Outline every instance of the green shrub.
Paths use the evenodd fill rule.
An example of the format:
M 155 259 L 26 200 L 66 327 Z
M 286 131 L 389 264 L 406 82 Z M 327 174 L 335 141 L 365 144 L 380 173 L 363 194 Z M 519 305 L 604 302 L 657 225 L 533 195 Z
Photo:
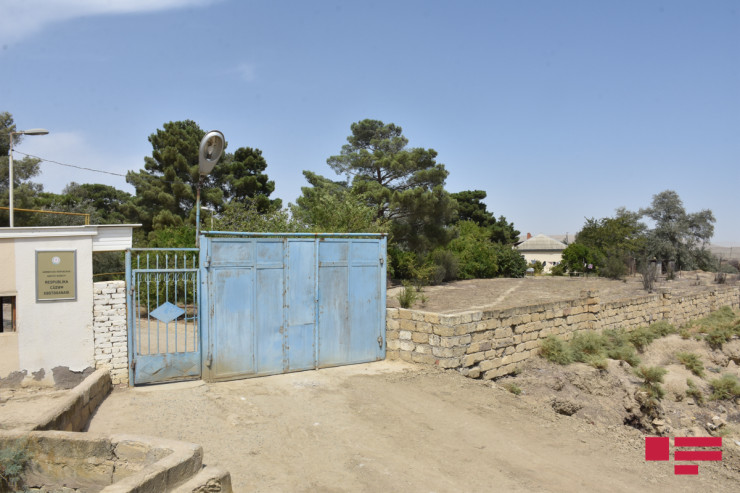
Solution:
M 729 374 L 725 374 L 717 379 L 713 379 L 710 383 L 712 390 L 711 398 L 714 400 L 726 400 L 740 398 L 740 383 L 736 377 Z
M 651 398 L 660 399 L 664 397 L 665 393 L 660 384 L 663 382 L 663 378 L 667 372 L 667 370 L 661 367 L 651 367 L 639 366 L 634 372 L 637 376 L 643 379 L 643 384 L 642 389 L 647 392 Z
M 686 383 L 687 383 L 688 388 L 686 392 L 686 396 L 693 398 L 696 404 L 700 406 L 704 404 L 704 397 L 701 391 L 691 379 L 687 379 Z
M 22 475 L 30 459 L 26 451 L 26 446 L 24 442 L 18 441 L 12 445 L 0 450 L 0 491 L 22 491 L 18 489 L 21 485 L 22 479 Z
M 434 284 L 438 284 L 442 282 L 447 282 L 456 280 L 458 278 L 459 266 L 459 261 L 452 251 L 439 249 L 431 253 L 430 258 L 435 267 Z
M 692 353 L 680 352 L 676 354 L 676 358 L 689 370 L 694 374 L 699 377 L 704 377 L 704 368 L 702 363 L 700 359 L 697 354 Z
M 450 241 L 447 248 L 452 251 L 459 262 L 459 279 L 492 278 L 497 276 L 499 270 L 494 245 L 489 238 L 490 234 L 487 229 L 482 227 L 471 221 L 462 221 L 457 224 L 458 232 L 458 237 Z
M 583 362 L 597 369 L 602 370 L 606 370 L 608 367 L 608 362 L 606 358 L 601 354 L 594 354 L 592 355 L 588 355 L 585 357 Z
M 697 328 L 702 332 L 706 333 L 719 328 L 724 328 L 734 332 L 737 327 L 737 316 L 730 306 L 724 306 L 706 317 L 693 321 L 689 325 Z
M 628 336 L 629 342 L 632 343 L 635 348 L 641 352 L 654 340 L 657 338 L 655 333 L 647 327 L 641 327 L 631 332 Z
M 412 286 L 410 282 L 404 281 L 404 286 L 398 296 L 398 300 L 401 307 L 406 309 L 410 308 L 417 300 L 417 293 L 416 289 Z
M 626 361 L 630 366 L 635 367 L 640 364 L 640 359 L 634 347 L 628 343 L 626 344 L 618 345 L 611 347 L 607 350 L 607 357 L 616 360 Z
M 389 275 L 395 279 L 411 279 L 415 276 L 418 263 L 418 257 L 414 252 L 403 250 L 396 247 L 388 247 L 387 253 L 388 259 L 388 267 Z
M 564 276 L 566 271 L 565 265 L 563 263 L 559 263 L 551 268 L 550 273 L 553 276 Z
M 613 256 L 611 255 L 606 257 L 604 264 L 599 272 L 600 275 L 611 279 L 619 279 L 626 275 L 628 270 L 624 261 L 618 256 Z
M 655 339 L 676 333 L 677 329 L 673 325 L 666 321 L 659 321 L 650 325 L 650 330 L 655 334 Z
M 575 361 L 585 362 L 593 357 L 598 356 L 602 358 L 605 351 L 606 339 L 596 332 L 581 332 L 574 336 L 570 343 L 571 350 Z
M 507 383 L 503 384 L 504 388 L 513 394 L 518 395 L 522 394 L 522 389 L 517 385 L 514 383 Z
M 541 275 L 544 269 L 544 264 L 540 261 L 535 261 L 531 263 L 527 266 L 533 268 L 535 276 L 536 275 Z
M 725 326 L 720 326 L 714 328 L 707 333 L 705 337 L 705 341 L 713 348 L 720 349 L 724 343 L 728 342 L 731 338 L 734 332 L 729 328 Z
M 496 253 L 496 261 L 498 265 L 498 276 L 502 277 L 519 278 L 524 277 L 526 271 L 527 265 L 526 261 L 520 253 L 509 245 L 498 244 L 494 244 L 494 249 Z
M 563 365 L 567 365 L 573 362 L 573 356 L 570 347 L 561 339 L 554 336 L 548 336 L 543 342 L 540 349 L 540 355 L 544 358 L 555 363 Z

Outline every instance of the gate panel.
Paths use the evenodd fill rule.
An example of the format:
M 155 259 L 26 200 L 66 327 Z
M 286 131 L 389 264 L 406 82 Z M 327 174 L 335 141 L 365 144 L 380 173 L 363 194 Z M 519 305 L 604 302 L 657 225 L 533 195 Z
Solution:
M 254 292 L 253 268 L 235 268 L 214 268 L 213 275 L 213 289 L 209 295 L 218 294 L 218 299 L 211 301 L 214 312 L 213 319 L 217 320 L 219 325 L 232 328 L 232 330 L 215 330 L 213 340 L 213 353 L 219 356 L 213 359 L 212 371 L 221 378 L 229 378 L 254 372 L 254 364 L 253 360 L 254 344 L 253 323 L 243 323 L 251 320 L 254 312 L 250 294 Z
M 262 374 L 282 373 L 283 369 L 283 348 L 284 344 L 283 325 L 283 274 L 282 264 L 278 267 L 258 267 L 257 272 L 256 306 L 257 308 L 255 320 L 257 373 Z
M 349 309 L 349 324 L 352 328 L 350 337 L 347 362 L 371 361 L 377 358 L 383 339 L 378 329 L 378 315 L 380 308 L 379 290 L 380 291 L 378 242 L 369 242 L 356 240 L 351 243 L 350 253 L 349 292 L 350 296 Z
M 311 240 L 293 240 L 287 242 L 286 271 L 286 299 L 284 309 L 286 320 L 286 346 L 287 362 L 286 371 L 294 371 L 315 368 L 315 356 L 316 286 L 315 241 Z
M 205 376 L 214 380 L 264 375 L 382 359 L 384 355 L 385 313 L 385 239 L 381 237 L 371 238 L 355 238 L 344 235 L 261 234 L 209 232 L 229 237 L 201 237 L 207 257 L 201 264 L 201 276 L 208 281 L 203 284 L 208 293 L 208 317 L 202 321 L 204 336 L 215 343 L 206 361 L 213 360 Z M 244 281 L 228 286 L 225 272 L 242 270 Z M 228 289 L 239 293 L 232 296 L 224 292 Z M 251 335 L 251 345 L 246 342 Z
M 198 323 L 198 275 L 196 249 L 133 249 L 126 251 L 127 308 L 128 314 L 127 318 L 129 347 L 129 380 L 133 385 L 197 378 L 201 375 L 200 341 Z
M 350 338 L 350 328 L 348 308 L 349 299 L 348 264 L 349 244 L 345 241 L 341 242 L 321 241 L 319 245 L 319 286 L 318 290 L 319 308 L 318 328 L 319 336 L 318 367 L 339 365 L 348 358 Z

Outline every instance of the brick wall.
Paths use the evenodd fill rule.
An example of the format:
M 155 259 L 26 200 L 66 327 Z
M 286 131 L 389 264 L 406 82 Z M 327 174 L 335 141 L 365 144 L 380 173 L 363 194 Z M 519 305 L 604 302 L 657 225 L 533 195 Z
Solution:
M 597 292 L 583 291 L 578 299 L 499 310 L 465 312 L 454 314 L 440 314 L 395 308 L 387 309 L 386 333 L 387 343 L 387 358 L 457 369 L 463 374 L 472 378 L 490 379 L 512 373 L 521 362 L 536 354 L 543 339 L 550 335 L 557 335 L 569 340 L 578 331 L 622 328 L 632 330 L 659 320 L 666 320 L 677 325 L 702 317 L 723 306 L 740 307 L 740 287 L 719 288 L 685 296 L 674 296 L 668 292 L 648 295 L 601 304 Z
M 94 330 L 94 354 L 96 368 L 104 368 L 109 370 L 113 384 L 123 384 L 128 385 L 128 358 L 126 312 L 125 281 L 94 282 L 93 326 Z

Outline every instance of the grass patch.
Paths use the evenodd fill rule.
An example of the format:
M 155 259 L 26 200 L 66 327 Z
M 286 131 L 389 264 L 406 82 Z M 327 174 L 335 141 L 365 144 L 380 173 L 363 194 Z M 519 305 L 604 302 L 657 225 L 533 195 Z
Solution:
M 700 406 L 704 404 L 704 396 L 700 389 L 696 385 L 692 379 L 687 379 L 686 383 L 687 383 L 688 388 L 686 391 L 686 396 L 693 398 L 696 404 Z
M 418 296 L 416 289 L 408 281 L 404 281 L 403 288 L 399 294 L 397 298 L 401 307 L 407 309 L 411 307 L 417 300 Z
M 729 374 L 725 374 L 717 379 L 713 379 L 710 383 L 712 389 L 711 400 L 728 400 L 735 399 L 740 397 L 740 383 L 735 376 Z
M 508 391 L 513 394 L 515 395 L 519 395 L 522 393 L 522 389 L 514 383 L 504 383 L 502 386 Z
M 700 359 L 697 354 L 685 352 L 680 352 L 675 355 L 679 362 L 681 363 L 689 370 L 694 374 L 699 377 L 704 377 L 704 367 Z
M 625 361 L 632 366 L 637 366 L 640 360 L 634 348 L 630 343 L 626 333 L 621 330 L 606 330 L 601 334 L 594 332 L 583 332 L 575 335 L 569 343 L 555 336 L 550 336 L 545 339 L 540 349 L 540 355 L 550 361 L 563 365 L 567 365 L 574 362 L 582 362 L 590 365 L 598 369 L 606 369 L 608 363 L 606 358 Z
M 712 348 L 716 349 L 721 348 L 723 344 L 729 341 L 734 334 L 740 336 L 740 319 L 730 306 L 723 306 L 718 310 L 703 318 L 689 322 L 686 326 L 686 332 L 698 340 L 703 338 Z

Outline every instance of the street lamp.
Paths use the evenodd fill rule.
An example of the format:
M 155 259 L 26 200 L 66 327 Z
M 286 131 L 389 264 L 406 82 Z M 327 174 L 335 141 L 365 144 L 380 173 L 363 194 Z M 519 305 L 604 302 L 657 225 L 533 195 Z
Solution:
M 9 145 L 10 143 L 9 152 L 9 224 L 10 228 L 14 228 L 14 187 L 13 164 L 13 135 L 45 135 L 49 133 L 48 130 L 40 128 L 26 130 L 13 132 L 9 132 Z
M 204 177 L 210 173 L 220 158 L 226 144 L 223 134 L 217 130 L 212 130 L 205 135 L 201 141 L 199 148 L 199 172 L 196 199 L 196 247 L 200 247 L 199 239 L 200 223 L 200 212 L 201 206 L 200 202 L 201 186 Z

